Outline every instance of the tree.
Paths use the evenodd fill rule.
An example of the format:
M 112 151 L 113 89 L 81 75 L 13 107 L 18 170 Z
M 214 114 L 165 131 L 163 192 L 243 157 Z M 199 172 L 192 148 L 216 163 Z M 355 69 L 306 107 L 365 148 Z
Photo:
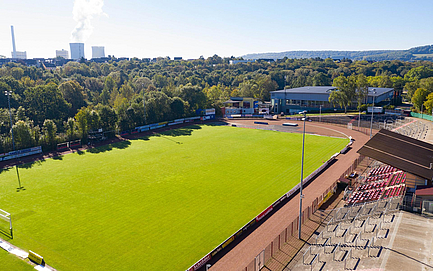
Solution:
M 16 149 L 20 149 L 32 147 L 35 145 L 35 141 L 33 136 L 32 135 L 32 126 L 30 122 L 18 121 L 13 126 L 14 138 Z
M 17 80 L 19 80 L 23 77 L 24 73 L 24 70 L 22 68 L 18 67 L 13 67 L 15 68 L 12 68 L 10 72 L 12 76 L 13 77 Z
M 331 103 L 340 105 L 341 108 L 344 108 L 345 114 L 347 111 L 347 107 L 351 105 L 352 102 L 356 96 L 356 90 L 357 86 L 356 81 L 356 76 L 352 75 L 346 78 L 345 76 L 341 75 L 339 77 L 335 78 L 333 82 L 333 86 L 337 87 L 339 90 L 331 92 L 329 99 Z
M 322 72 L 318 72 L 320 73 L 315 74 L 312 80 L 313 84 L 313 86 L 327 86 L 331 84 L 331 80 L 327 75 Z
M 335 105 L 339 105 L 340 107 L 345 109 L 345 113 L 346 113 L 346 109 L 350 102 L 344 92 L 336 90 L 331 92 L 329 98 L 329 102 L 331 102 L 335 107 Z
M 84 91 L 84 89 L 75 80 L 71 80 L 60 84 L 58 88 L 62 94 L 63 98 L 71 105 L 69 114 L 70 116 L 74 116 L 78 110 L 80 108 L 86 106 Z
M 363 74 L 359 74 L 356 79 L 356 85 L 357 87 L 356 94 L 358 105 L 358 110 L 360 110 L 362 104 L 368 94 L 368 82 L 367 77 Z
M 263 77 L 262 77 L 258 80 L 257 81 L 258 90 L 259 94 L 257 98 L 261 100 L 262 101 L 269 101 L 270 99 L 270 91 L 274 91 L 277 90 L 278 86 L 278 84 L 274 81 L 272 80 L 270 76 L 265 76 Z
M 101 103 L 104 105 L 108 105 L 109 103 L 111 93 L 115 91 L 116 90 L 117 92 L 117 87 L 115 82 L 113 78 L 111 76 L 107 76 L 107 77 L 105 80 L 104 87 L 100 96 Z
M 142 91 L 147 89 L 151 84 L 152 86 L 152 82 L 149 78 L 145 77 L 137 77 L 139 78 L 134 79 L 133 84 L 136 91 L 137 92 L 142 92 Z
M 171 99 L 170 107 L 171 113 L 171 119 L 176 119 L 184 117 L 187 107 L 187 103 L 184 102 L 181 98 L 177 97 Z
M 426 97 L 426 101 L 422 104 L 424 104 L 424 108 L 427 110 L 428 114 L 432 114 L 433 104 L 433 93 L 431 93 Z
M 100 119 L 100 124 L 101 128 L 105 131 L 114 131 L 116 127 L 116 123 L 118 119 L 117 112 L 109 106 L 101 105 L 96 108 L 98 112 Z
M 404 76 L 404 80 L 405 79 L 409 81 L 414 81 L 433 76 L 433 70 L 424 66 L 418 66 L 420 67 L 413 68 L 407 72 Z
M 4 82 L 0 81 L 0 108 L 7 108 L 8 106 L 8 96 L 5 95 L 5 92 L 10 92 L 11 90 L 10 86 Z M 10 96 L 9 98 L 11 98 Z
M 67 136 L 68 136 L 68 140 L 70 141 L 74 139 L 75 139 L 75 134 L 77 129 L 77 125 L 74 118 L 68 118 L 68 119 L 64 124 Z
M 35 123 L 42 124 L 45 119 L 59 120 L 63 120 L 67 116 L 70 106 L 63 97 L 56 84 L 50 83 L 44 86 L 36 86 L 36 87 L 27 89 L 24 93 L 25 97 L 25 104 L 31 118 L 37 122 Z
M 430 78 L 421 79 L 419 82 L 420 87 L 426 89 L 428 93 L 429 93 L 433 92 L 433 77 L 428 77 Z
M 163 92 L 156 91 L 146 94 L 146 107 L 147 123 L 154 123 L 167 120 L 170 116 L 170 105 L 171 101 L 169 97 Z
M 405 84 L 404 88 L 407 92 L 407 97 L 410 101 L 412 98 L 412 97 L 417 89 L 419 88 L 419 81 L 414 81 L 416 82 L 409 82 Z
M 100 117 L 97 111 L 95 110 L 91 110 L 87 116 L 88 118 L 87 123 L 89 130 L 96 130 L 100 128 L 101 128 L 100 123 Z
M 54 149 L 57 143 L 56 136 L 57 129 L 56 125 L 52 120 L 46 119 L 43 124 L 43 127 L 45 142 L 50 149 Z
M 81 139 L 85 140 L 86 138 L 87 140 L 88 130 L 89 130 L 88 125 L 89 112 L 87 108 L 81 108 L 77 113 L 75 116 L 75 119 L 78 126 L 79 131 L 81 135 Z
M 421 108 L 423 104 L 426 99 L 427 95 L 429 94 L 426 89 L 420 88 L 418 88 L 415 92 L 411 100 L 413 105 L 418 111 L 419 113 L 421 110 Z
M 207 99 L 206 101 L 206 96 L 205 94 L 200 87 L 196 86 L 192 86 L 191 84 L 187 84 L 187 85 L 181 88 L 179 97 L 183 100 L 187 102 L 188 102 L 191 107 L 192 110 L 194 111 L 198 109 L 204 109 L 206 105 Z

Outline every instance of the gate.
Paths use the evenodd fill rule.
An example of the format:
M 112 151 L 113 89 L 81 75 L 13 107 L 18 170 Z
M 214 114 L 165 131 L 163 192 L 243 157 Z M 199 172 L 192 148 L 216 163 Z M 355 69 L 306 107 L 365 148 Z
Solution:
M 261 270 L 264 266 L 265 250 L 261 251 L 255 258 L 255 271 L 257 271 Z

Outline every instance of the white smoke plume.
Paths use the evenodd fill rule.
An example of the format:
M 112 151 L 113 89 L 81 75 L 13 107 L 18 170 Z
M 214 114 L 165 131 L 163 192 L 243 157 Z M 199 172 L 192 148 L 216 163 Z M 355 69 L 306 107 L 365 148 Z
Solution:
M 71 38 L 72 42 L 84 42 L 91 35 L 93 31 L 93 27 L 91 23 L 92 19 L 96 16 L 104 15 L 108 16 L 103 12 L 102 8 L 104 4 L 104 0 L 75 0 L 72 13 L 73 13 L 73 18 L 77 23 L 74 30 L 73 30 Z

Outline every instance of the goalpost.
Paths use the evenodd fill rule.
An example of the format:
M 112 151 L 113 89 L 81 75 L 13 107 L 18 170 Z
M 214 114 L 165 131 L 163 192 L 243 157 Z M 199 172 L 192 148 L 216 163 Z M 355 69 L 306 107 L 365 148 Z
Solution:
M 13 238 L 13 233 L 12 222 L 10 213 L 7 212 L 1 209 L 0 210 L 0 233 L 2 233 L 6 235 L 11 238 Z

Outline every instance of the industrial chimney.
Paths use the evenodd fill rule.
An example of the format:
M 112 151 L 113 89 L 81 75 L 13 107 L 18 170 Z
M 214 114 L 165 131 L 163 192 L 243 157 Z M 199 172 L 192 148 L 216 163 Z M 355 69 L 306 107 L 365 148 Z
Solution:
M 13 26 L 11 26 L 12 42 L 13 47 L 12 58 L 16 59 L 17 58 L 16 49 L 15 38 L 14 34 L 14 30 Z
M 78 60 L 82 58 L 84 58 L 84 43 L 70 43 L 71 59 Z
M 105 57 L 105 53 L 104 46 L 92 46 L 92 58 L 101 58 Z
M 12 58 L 17 59 L 25 59 L 27 58 L 26 51 L 20 52 L 22 51 L 16 51 L 15 39 L 14 30 L 13 26 L 11 26 L 12 42 L 13 47 Z

